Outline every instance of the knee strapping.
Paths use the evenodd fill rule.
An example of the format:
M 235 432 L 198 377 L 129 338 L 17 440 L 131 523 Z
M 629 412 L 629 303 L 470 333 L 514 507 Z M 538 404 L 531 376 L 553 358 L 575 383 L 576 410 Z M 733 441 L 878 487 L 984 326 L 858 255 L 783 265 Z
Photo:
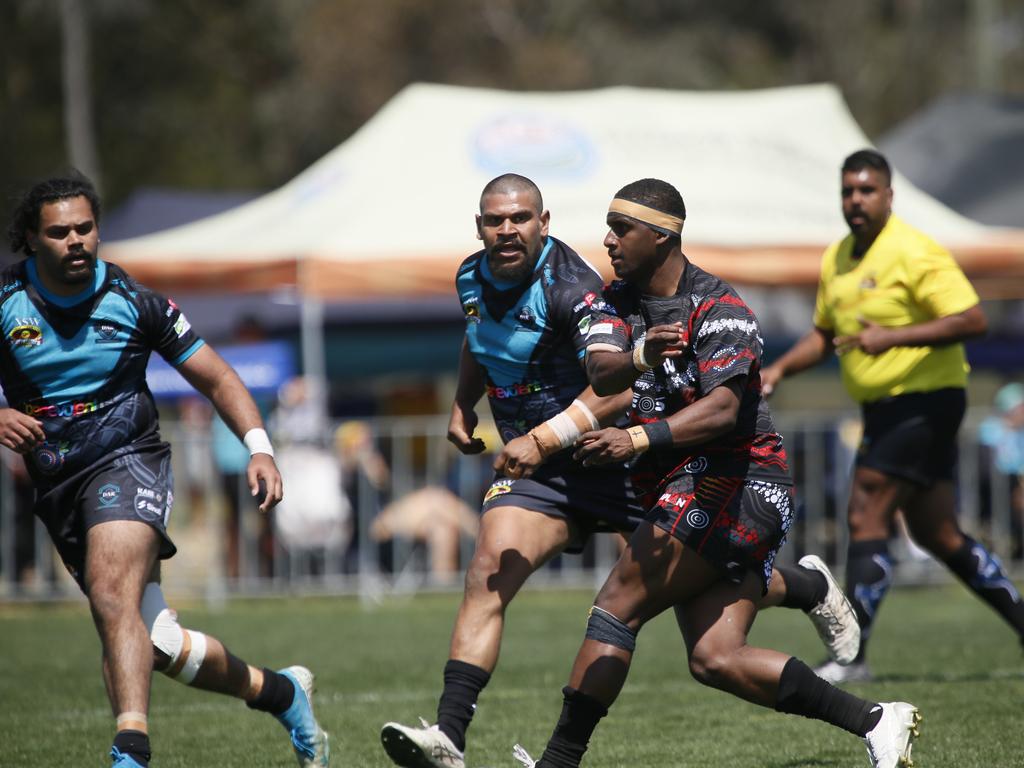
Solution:
M 614 615 L 594 605 L 590 610 L 585 637 L 589 639 L 616 647 L 631 653 L 635 648 L 636 633 Z
M 152 582 L 146 585 L 141 604 L 141 614 L 154 647 L 169 658 L 168 665 L 162 673 L 185 684 L 190 684 L 194 679 L 205 658 L 207 650 L 207 642 L 204 633 L 182 628 L 177 621 L 177 614 L 167 606 L 159 584 Z

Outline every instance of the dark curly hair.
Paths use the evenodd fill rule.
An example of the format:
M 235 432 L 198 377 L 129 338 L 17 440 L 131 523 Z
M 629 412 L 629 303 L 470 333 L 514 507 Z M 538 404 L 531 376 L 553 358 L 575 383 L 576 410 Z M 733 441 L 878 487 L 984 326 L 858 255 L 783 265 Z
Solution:
M 41 208 L 45 203 L 82 196 L 89 200 L 95 221 L 98 226 L 101 213 L 101 205 L 99 196 L 90 180 L 78 171 L 72 171 L 65 176 L 51 178 L 37 183 L 24 193 L 14 210 L 7 233 L 12 253 L 23 253 L 30 256 L 32 252 L 27 240 L 26 231 L 38 231 Z

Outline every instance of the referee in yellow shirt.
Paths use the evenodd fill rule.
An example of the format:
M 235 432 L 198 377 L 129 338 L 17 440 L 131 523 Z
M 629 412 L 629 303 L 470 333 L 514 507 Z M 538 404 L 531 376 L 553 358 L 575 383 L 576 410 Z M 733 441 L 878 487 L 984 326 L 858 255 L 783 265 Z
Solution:
M 829 662 L 815 672 L 833 682 L 871 679 L 864 652 L 878 607 L 892 582 L 892 562 L 888 542 L 896 509 L 902 510 L 914 540 L 929 550 L 1024 637 L 1024 604 L 996 558 L 959 528 L 955 512 L 956 435 L 966 408 L 965 389 L 968 369 L 962 341 L 985 333 L 987 322 L 976 293 L 948 251 L 892 214 L 891 170 L 884 156 L 873 150 L 859 150 L 845 159 L 841 172 L 842 210 L 851 233 L 824 252 L 814 315 L 814 327 L 776 362 L 762 370 L 763 391 L 769 395 L 781 379 L 819 363 L 834 351 L 839 355 L 842 378 L 849 393 L 861 406 L 865 433 L 857 453 L 848 512 L 850 539 L 845 585 L 861 624 L 861 648 L 855 663 L 845 667 Z

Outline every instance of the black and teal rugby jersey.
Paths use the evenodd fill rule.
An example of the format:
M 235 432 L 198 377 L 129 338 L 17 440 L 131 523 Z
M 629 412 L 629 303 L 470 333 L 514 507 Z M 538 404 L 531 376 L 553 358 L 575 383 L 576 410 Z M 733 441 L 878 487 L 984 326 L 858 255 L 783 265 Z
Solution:
M 34 258 L 29 258 L 0 273 L 0 321 L 4 338 L 0 348 L 0 382 L 9 405 L 41 421 L 47 439 L 26 456 L 26 463 L 38 489 L 44 490 L 83 470 L 140 447 L 160 443 L 156 405 L 144 379 L 150 352 L 155 350 L 174 366 L 182 364 L 203 345 L 176 304 L 139 284 L 117 266 L 98 260 L 93 284 L 75 296 L 61 297 L 46 291 L 38 277 Z
M 457 274 L 456 287 L 466 320 L 466 336 L 469 350 L 486 372 L 488 398 L 499 434 L 506 443 L 565 409 L 588 385 L 582 362 L 591 312 L 604 308 L 602 295 L 603 281 L 595 269 L 561 241 L 548 236 L 531 277 L 523 283 L 503 283 L 493 279 L 483 250 L 465 259 Z

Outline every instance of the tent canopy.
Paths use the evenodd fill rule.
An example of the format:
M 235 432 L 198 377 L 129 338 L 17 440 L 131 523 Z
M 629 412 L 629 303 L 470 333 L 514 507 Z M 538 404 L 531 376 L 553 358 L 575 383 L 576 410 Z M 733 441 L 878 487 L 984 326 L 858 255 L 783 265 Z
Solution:
M 584 92 L 524 93 L 421 84 L 408 86 L 349 139 L 283 187 L 228 212 L 165 232 L 106 245 L 104 256 L 156 287 L 175 290 L 264 291 L 292 283 L 307 295 L 330 299 L 450 295 L 458 263 L 478 247 L 474 221 L 480 189 L 494 176 L 513 170 L 537 181 L 551 213 L 551 231 L 610 275 L 602 243 L 607 205 L 616 190 L 633 180 L 653 175 L 677 185 L 688 205 L 683 247 L 693 261 L 727 279 L 746 284 L 814 285 L 822 248 L 847 230 L 839 212 L 838 168 L 844 155 L 870 144 L 853 119 L 834 85 L 816 85 L 748 92 L 685 92 L 621 87 Z M 984 292 L 1022 290 L 1024 271 L 1024 231 L 992 229 L 964 218 L 923 193 L 898 174 L 894 180 L 895 206 L 900 215 L 950 248 Z

